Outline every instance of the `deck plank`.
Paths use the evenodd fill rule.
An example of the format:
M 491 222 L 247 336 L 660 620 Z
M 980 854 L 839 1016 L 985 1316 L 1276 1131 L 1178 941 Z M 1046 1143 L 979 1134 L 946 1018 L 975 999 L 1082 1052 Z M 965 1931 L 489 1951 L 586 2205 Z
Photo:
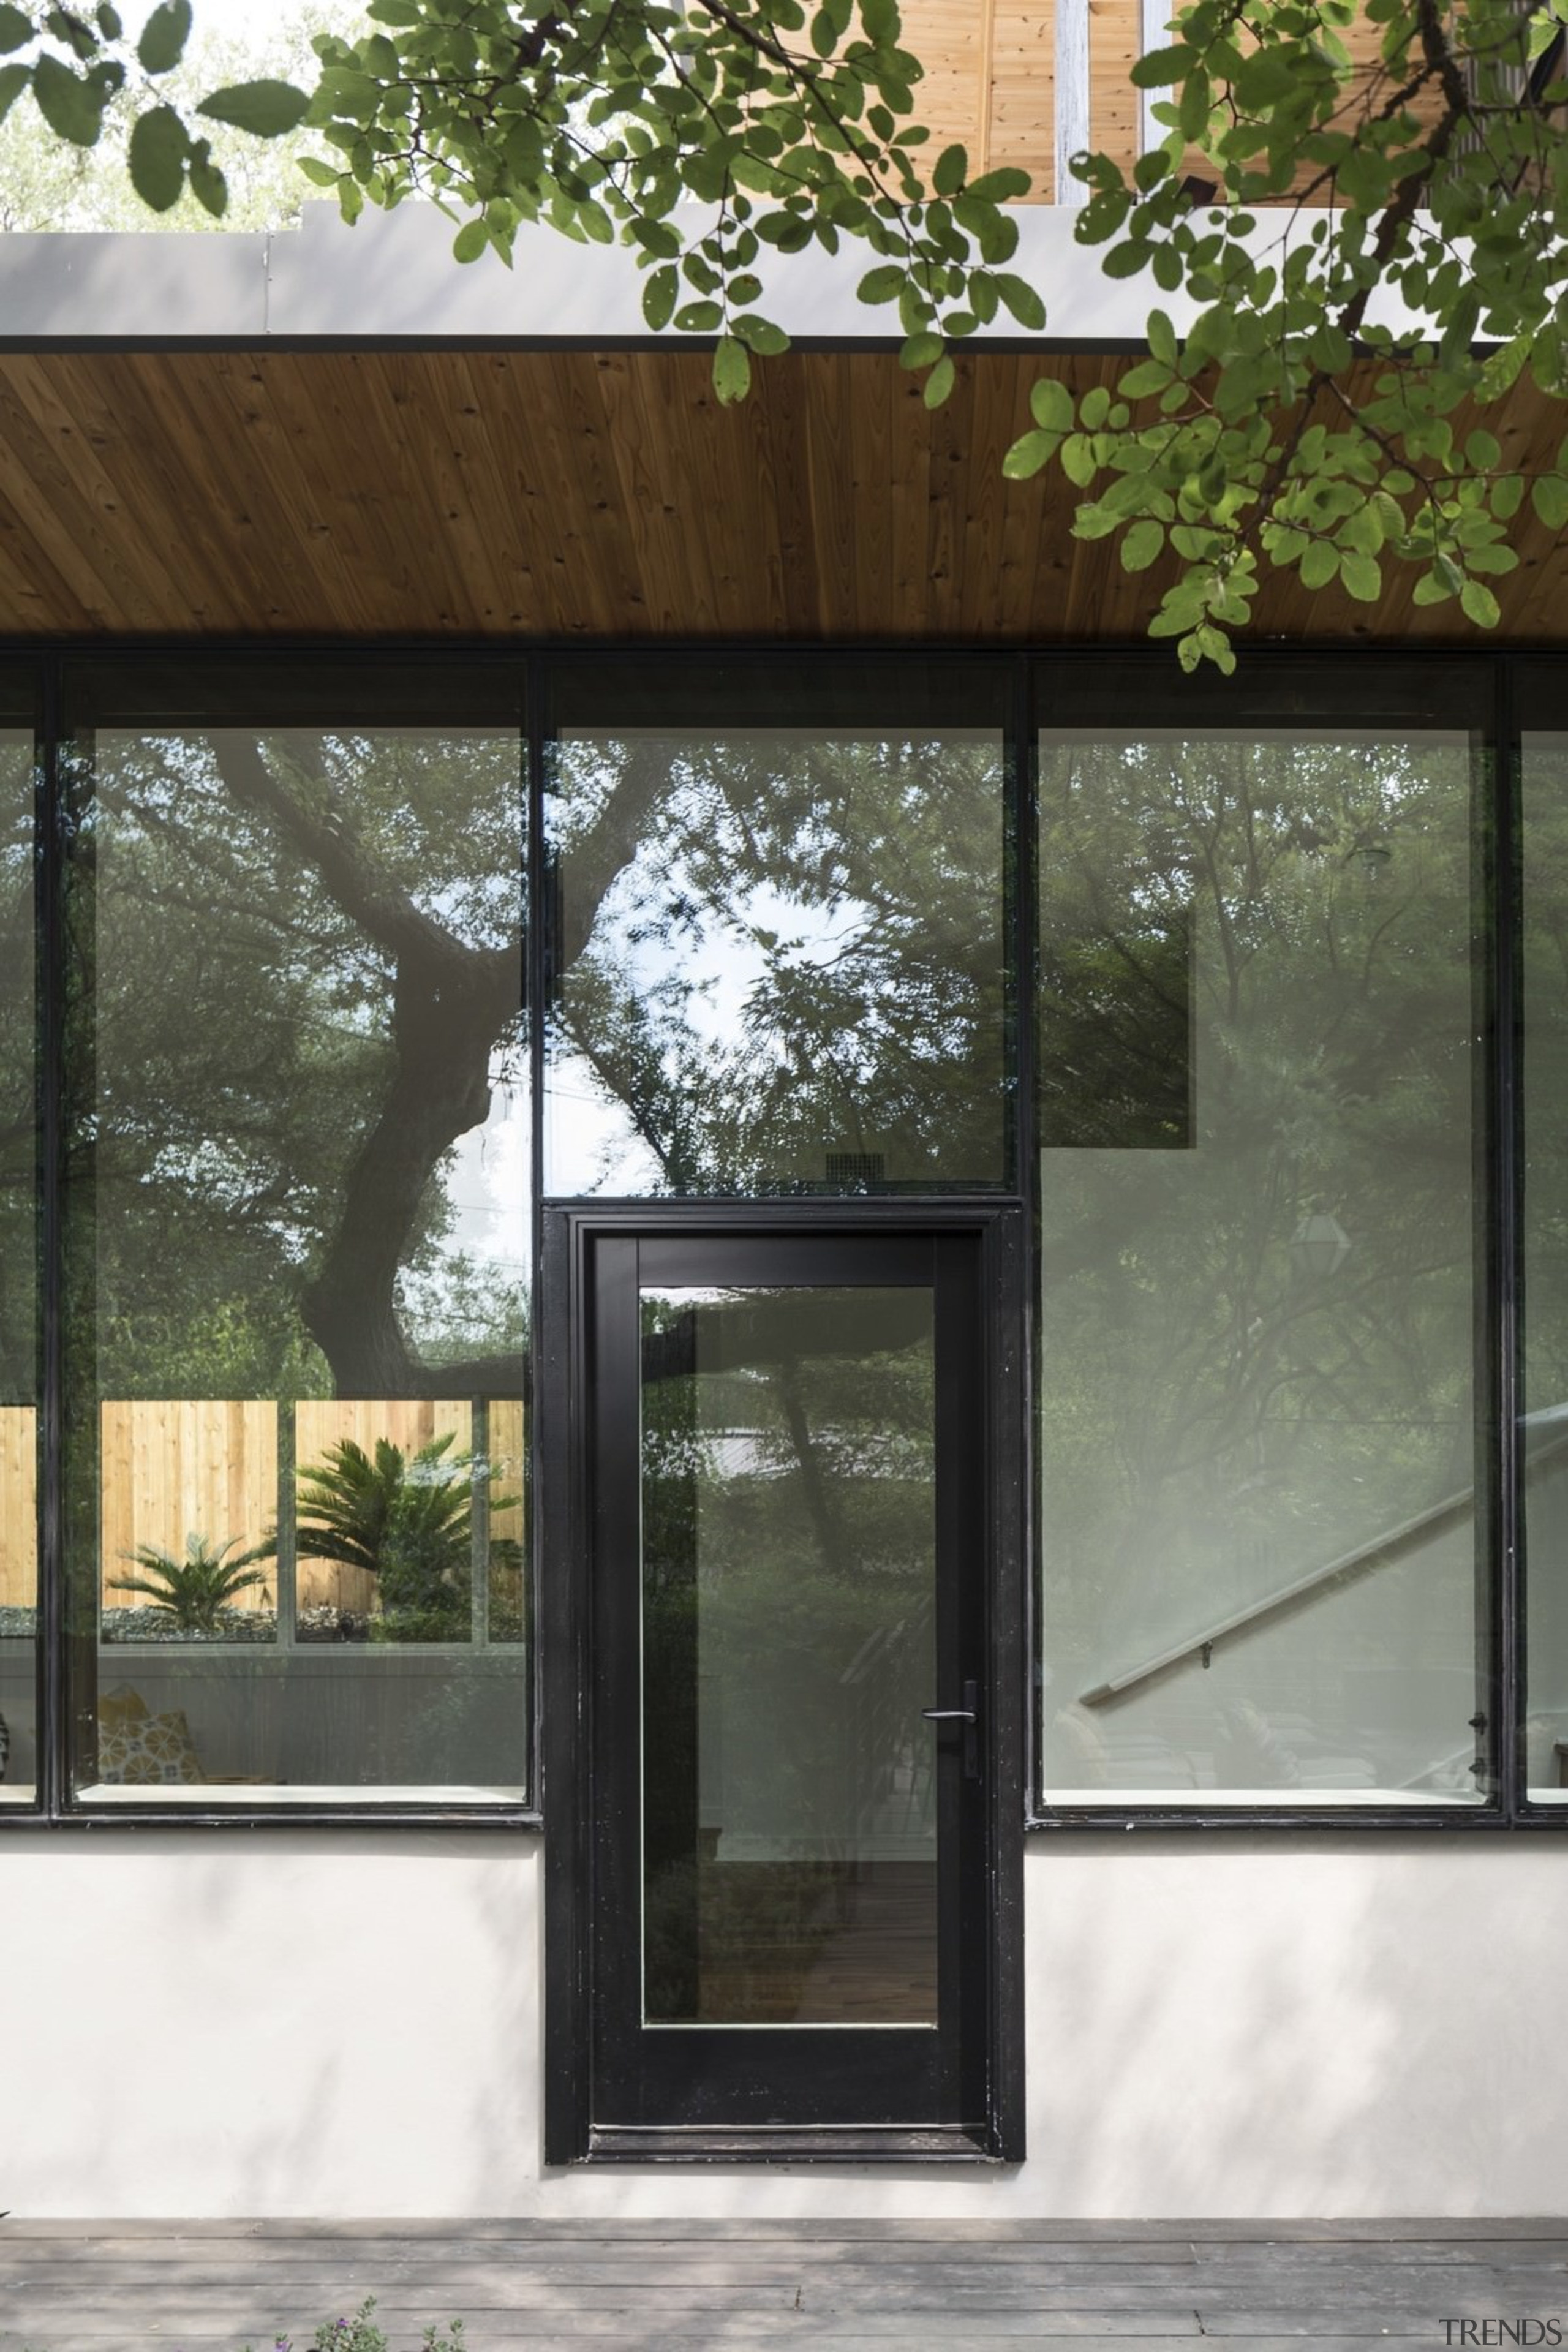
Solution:
M 1561 2217 L 1464 2222 L 932 2222 L 579 2221 L 552 2216 L 542 2221 L 99 2222 L 19 2218 L 0 2221 L 0 2352 L 114 2352 L 159 2344 L 185 2352 L 271 2352 L 280 2336 L 303 2347 L 320 2325 L 374 2296 L 391 2352 L 419 2352 L 426 2325 L 462 2316 L 469 2352 L 517 2352 L 580 2344 L 596 2352 L 731 2352 L 794 2345 L 823 2352 L 876 2352 L 940 2343 L 944 2352 L 1113 2344 L 1119 2352 L 1158 2352 L 1203 2339 L 1263 2352 L 1365 2352 L 1372 2345 L 1443 2344 L 1445 2319 L 1555 2318 L 1568 2336 L 1568 2227 Z

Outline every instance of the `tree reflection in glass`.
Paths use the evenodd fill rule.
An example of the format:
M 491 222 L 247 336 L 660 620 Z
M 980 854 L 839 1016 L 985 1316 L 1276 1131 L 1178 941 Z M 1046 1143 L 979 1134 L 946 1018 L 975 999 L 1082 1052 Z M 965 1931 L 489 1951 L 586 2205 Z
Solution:
M 519 730 L 369 725 L 202 729 L 100 725 L 80 742 L 73 773 L 70 926 L 74 988 L 68 1170 L 72 1301 L 69 1417 L 79 1622 L 103 1610 L 103 1684 L 118 1676 L 152 1718 L 185 1717 L 195 1764 L 176 1776 L 206 1783 L 521 1785 L 527 1731 L 516 1650 L 496 1659 L 493 1643 L 521 1634 L 521 1545 L 529 1161 L 522 973 L 522 790 Z M 222 1658 L 192 1650 L 202 1626 L 166 1606 L 127 1616 L 126 1558 L 163 1557 L 168 1580 L 226 1544 L 264 1559 L 268 1585 L 237 1591 L 217 1619 Z M 362 1549 L 323 1559 L 298 1509 L 347 1449 L 368 1463 Z M 352 1676 L 344 1650 L 300 1654 L 311 1635 L 406 1650 Z M 462 1491 L 434 1514 L 418 1489 L 456 1479 Z
M 546 1189 L 556 1193 L 710 1194 L 995 1184 L 1005 1179 L 1003 940 L 1004 778 L 997 730 L 575 730 L 550 748 L 552 849 L 559 872 L 558 976 L 550 1015 Z

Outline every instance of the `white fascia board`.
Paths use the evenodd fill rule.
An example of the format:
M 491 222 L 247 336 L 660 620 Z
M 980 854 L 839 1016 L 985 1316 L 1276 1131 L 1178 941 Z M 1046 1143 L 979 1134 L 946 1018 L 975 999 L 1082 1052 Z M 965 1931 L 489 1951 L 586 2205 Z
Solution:
M 0 236 L 0 341 L 153 339 L 200 342 L 223 338 L 470 343 L 488 337 L 536 344 L 685 341 L 675 331 L 650 336 L 639 306 L 645 278 L 630 248 L 578 245 L 542 226 L 521 230 L 510 270 L 491 253 L 467 266 L 451 258 L 452 221 L 431 205 L 413 203 L 345 225 L 331 202 L 307 205 L 300 229 L 268 235 L 49 234 Z M 1161 295 L 1149 277 L 1113 281 L 1102 275 L 1100 250 L 1075 243 L 1076 211 L 1055 206 L 1018 207 L 1019 249 L 1008 268 L 1038 288 L 1047 310 L 1044 335 L 1029 337 L 1005 315 L 972 340 L 1094 346 L 1142 345 L 1148 310 L 1158 302 L 1182 333 L 1197 308 L 1182 295 Z M 876 257 L 848 239 L 836 257 L 815 247 L 795 256 L 768 255 L 762 310 L 797 340 L 888 344 L 900 340 L 895 307 L 862 305 L 855 289 Z M 1285 240 L 1303 241 L 1322 214 L 1282 215 L 1261 219 L 1253 242 L 1283 254 Z
M 67 337 L 121 341 L 129 338 L 243 336 L 266 332 L 268 238 L 264 234 L 100 233 L 0 234 L 0 340 L 7 343 Z

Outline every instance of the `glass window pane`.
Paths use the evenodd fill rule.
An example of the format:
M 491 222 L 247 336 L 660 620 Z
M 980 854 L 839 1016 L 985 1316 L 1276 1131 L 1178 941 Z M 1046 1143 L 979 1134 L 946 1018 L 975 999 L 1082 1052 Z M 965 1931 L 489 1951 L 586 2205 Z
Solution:
M 105 665 L 78 677 L 69 927 L 73 992 L 68 1142 L 67 1467 L 79 1790 L 96 1801 L 295 1801 L 401 1793 L 516 1801 L 529 1779 L 523 1585 L 530 1136 L 523 1004 L 523 757 L 513 685 L 502 673 L 437 669 L 416 686 L 391 667 L 192 672 L 164 684 Z
M 714 671 L 692 684 L 668 666 L 565 673 L 557 693 L 547 802 L 557 886 L 556 975 L 548 1026 L 546 1186 L 555 1195 L 832 1192 L 996 1184 L 1007 1176 L 1004 913 L 1005 768 L 998 674 L 968 668 L 782 685 L 775 672 Z
M 1474 1803 L 1478 1679 L 1472 1036 L 1471 747 L 1467 732 L 1328 729 L 1296 725 L 1061 730 L 1042 739 L 1040 799 L 1041 1411 L 1045 1795 L 1058 1801 Z
M 1568 1580 L 1562 1566 L 1568 1532 L 1568 731 L 1527 730 L 1522 742 L 1523 1089 L 1525 1131 L 1522 1496 L 1527 1612 L 1526 1774 L 1530 1797 L 1548 1803 L 1568 1802 Z M 1561 699 L 1561 687 L 1547 679 L 1543 692 L 1526 699 L 1545 717 Z
M 29 1802 L 36 1790 L 37 1466 L 36 1062 L 34 869 L 34 735 L 27 706 L 31 683 L 16 674 L 0 677 L 0 953 L 5 977 L 0 991 L 0 1805 Z
M 644 2007 L 648 2024 L 935 2024 L 937 1999 L 935 1732 L 920 1713 L 935 1686 L 934 1297 L 929 1288 L 646 1289 L 642 1296 L 642 1499 Z

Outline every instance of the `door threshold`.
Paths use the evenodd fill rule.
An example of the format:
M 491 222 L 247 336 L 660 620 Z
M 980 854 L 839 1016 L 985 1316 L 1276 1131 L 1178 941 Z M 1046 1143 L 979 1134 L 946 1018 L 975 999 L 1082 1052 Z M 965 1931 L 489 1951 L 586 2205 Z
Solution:
M 585 2161 L 592 2163 L 817 2163 L 836 2161 L 889 2163 L 997 2165 L 1004 2161 L 987 2145 L 984 2132 L 955 2126 L 647 2126 L 609 2125 L 592 2127 Z

